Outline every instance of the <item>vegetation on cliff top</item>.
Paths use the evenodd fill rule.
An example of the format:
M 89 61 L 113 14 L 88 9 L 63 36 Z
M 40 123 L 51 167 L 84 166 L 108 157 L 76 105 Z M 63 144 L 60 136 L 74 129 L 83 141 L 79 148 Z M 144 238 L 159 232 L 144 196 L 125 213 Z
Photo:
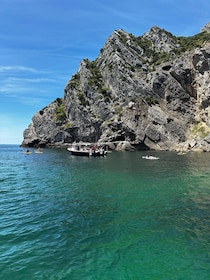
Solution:
M 175 42 L 176 42 L 179 47 L 173 49 L 172 51 L 168 52 L 163 52 L 155 50 L 152 45 L 152 42 L 148 39 L 143 38 L 143 36 L 135 36 L 131 34 L 129 34 L 130 37 L 135 44 L 143 49 L 144 53 L 145 56 L 149 58 L 149 63 L 154 66 L 158 65 L 170 59 L 175 59 L 176 55 L 180 55 L 186 51 L 190 51 L 196 48 L 197 47 L 202 47 L 205 43 L 210 41 L 210 33 L 205 32 L 201 32 L 193 36 L 187 37 L 182 37 L 184 36 L 177 37 L 173 35 L 173 34 L 162 29 L 158 29 L 159 33 L 163 32 Z M 128 41 L 128 37 L 122 32 L 120 34 L 120 38 L 121 42 L 125 45 Z
M 201 32 L 193 36 L 187 37 L 176 37 L 177 43 L 179 43 L 181 47 L 176 50 L 175 51 L 176 54 L 180 54 L 186 51 L 189 51 L 194 49 L 198 47 L 202 47 L 204 44 L 205 43 L 210 41 L 210 33 L 205 32 Z

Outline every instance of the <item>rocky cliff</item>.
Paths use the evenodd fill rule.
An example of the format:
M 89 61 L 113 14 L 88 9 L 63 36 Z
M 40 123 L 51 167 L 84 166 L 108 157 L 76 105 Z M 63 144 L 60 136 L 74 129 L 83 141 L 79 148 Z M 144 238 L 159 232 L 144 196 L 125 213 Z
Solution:
M 98 56 L 93 62 L 85 58 L 80 64 L 77 72 L 68 82 L 64 90 L 64 97 L 56 100 L 35 114 L 30 125 L 24 132 L 24 139 L 21 146 L 62 146 L 75 141 L 106 143 L 113 149 L 148 149 L 171 150 L 194 149 L 210 152 L 210 23 L 201 29 L 200 33 L 190 37 L 177 37 L 166 31 L 155 26 L 142 36 L 136 37 L 122 30 L 115 30 L 105 43 Z

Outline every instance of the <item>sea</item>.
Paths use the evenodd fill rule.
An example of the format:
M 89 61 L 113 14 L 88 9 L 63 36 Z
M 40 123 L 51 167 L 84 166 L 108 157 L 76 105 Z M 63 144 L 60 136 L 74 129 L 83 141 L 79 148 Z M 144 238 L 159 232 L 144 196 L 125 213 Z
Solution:
M 93 158 L 73 156 L 65 149 L 52 148 L 44 149 L 42 154 L 36 154 L 33 148 L 31 154 L 24 154 L 23 149 L 16 145 L 0 145 L 0 280 L 31 280 L 35 279 L 66 280 L 202 280 L 210 280 L 210 153 L 200 153 L 190 152 L 184 155 L 178 155 L 174 152 L 153 151 L 113 152 L 109 153 L 107 157 Z M 159 156 L 159 160 L 148 160 L 141 157 L 147 155 Z

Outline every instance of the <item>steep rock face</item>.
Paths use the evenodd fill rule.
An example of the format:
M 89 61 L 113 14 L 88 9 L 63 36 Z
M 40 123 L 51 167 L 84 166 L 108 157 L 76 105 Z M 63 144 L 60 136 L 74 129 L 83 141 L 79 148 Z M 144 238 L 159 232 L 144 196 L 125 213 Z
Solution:
M 67 84 L 64 90 L 64 99 L 59 98 L 44 109 L 34 115 L 31 123 L 24 133 L 23 146 L 48 145 L 62 145 L 76 141 L 107 143 L 113 148 L 126 147 L 146 148 L 166 150 L 171 149 L 177 150 L 189 147 L 209 151 L 210 114 L 210 88 L 209 84 L 210 72 L 210 35 L 206 26 L 200 34 L 187 38 L 177 37 L 157 27 L 153 27 L 142 36 L 136 37 L 121 30 L 114 31 L 104 45 L 95 61 L 83 60 L 80 64 L 78 71 Z M 129 145 L 122 145 L 122 143 L 129 143 Z
M 154 49 L 161 52 L 165 52 L 169 53 L 171 51 L 180 47 L 180 46 L 173 37 L 173 35 L 160 28 L 155 26 L 156 27 L 153 27 L 147 32 L 143 35 L 143 38 L 148 40 L 151 41 L 153 49 Z
M 210 31 L 210 23 L 208 23 L 203 27 L 202 27 L 200 32 L 205 32 L 205 31 L 209 33 Z
M 62 122 L 62 117 L 64 116 L 59 115 L 56 119 L 56 113 L 55 113 L 60 107 L 62 103 L 62 99 L 58 99 L 53 102 L 46 107 L 35 114 L 32 119 L 32 123 L 29 126 L 24 132 L 24 139 L 23 146 L 25 142 L 28 146 L 43 146 L 56 144 L 57 142 L 61 142 L 68 141 L 68 135 L 65 135 L 65 127 Z

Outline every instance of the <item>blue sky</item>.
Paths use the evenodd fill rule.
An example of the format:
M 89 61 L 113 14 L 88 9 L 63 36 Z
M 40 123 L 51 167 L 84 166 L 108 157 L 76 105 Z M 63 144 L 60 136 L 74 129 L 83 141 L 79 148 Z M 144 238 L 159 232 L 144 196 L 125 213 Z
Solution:
M 81 60 L 85 58 L 93 60 L 97 57 L 106 40 L 115 29 L 122 29 L 136 36 L 141 36 L 153 26 L 155 25 L 168 31 L 177 36 L 190 36 L 198 33 L 203 26 L 210 21 L 210 0 L 149 0 L 145 1 L 135 0 L 73 0 L 0 0 L 0 144 L 21 144 L 23 137 L 23 132 L 31 122 L 33 115 L 58 97 L 63 97 L 64 87 L 72 75 L 76 73 Z

